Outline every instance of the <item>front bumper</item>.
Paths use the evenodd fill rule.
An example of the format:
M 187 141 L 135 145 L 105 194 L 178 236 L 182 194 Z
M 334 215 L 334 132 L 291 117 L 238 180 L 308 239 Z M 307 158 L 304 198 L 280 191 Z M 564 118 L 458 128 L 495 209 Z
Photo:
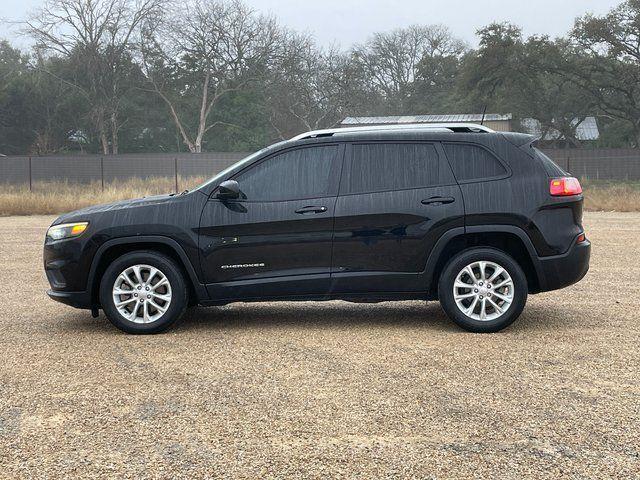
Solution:
M 52 299 L 58 302 L 80 309 L 92 309 L 91 296 L 86 291 L 78 292 L 70 292 L 64 291 L 48 290 L 47 295 Z
M 549 291 L 563 288 L 578 282 L 588 273 L 590 257 L 591 243 L 587 240 L 579 243 L 575 243 L 565 254 L 547 257 L 539 257 L 539 263 L 540 283 L 541 291 Z

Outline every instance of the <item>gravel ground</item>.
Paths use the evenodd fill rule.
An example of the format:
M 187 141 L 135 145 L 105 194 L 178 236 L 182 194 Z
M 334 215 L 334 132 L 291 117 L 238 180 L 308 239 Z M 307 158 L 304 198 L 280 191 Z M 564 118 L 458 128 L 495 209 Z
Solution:
M 0 477 L 51 478 L 59 476 L 149 478 L 401 477 L 552 478 L 639 478 L 640 472 L 640 214 L 588 213 L 585 218 L 588 235 L 594 243 L 591 272 L 581 283 L 565 290 L 531 297 L 522 317 L 509 330 L 493 335 L 466 334 L 447 321 L 437 303 L 409 302 L 357 305 L 342 302 L 238 304 L 222 308 L 195 309 L 171 332 L 157 336 L 130 336 L 120 333 L 101 315 L 98 319 L 46 299 L 40 247 L 51 217 L 12 217 L 0 219 L 0 321 L 2 361 L 0 371 Z

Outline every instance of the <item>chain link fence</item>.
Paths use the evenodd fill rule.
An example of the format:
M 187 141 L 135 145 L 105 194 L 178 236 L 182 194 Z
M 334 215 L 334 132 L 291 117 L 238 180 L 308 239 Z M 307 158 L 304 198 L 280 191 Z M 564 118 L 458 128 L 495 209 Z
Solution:
M 30 190 L 34 190 L 50 182 L 79 183 L 98 183 L 102 185 L 138 178 L 160 177 L 173 180 L 178 192 L 180 179 L 197 177 L 208 178 L 244 157 L 248 153 L 231 153 L 211 152 L 199 154 L 125 154 L 108 156 L 94 155 L 44 156 L 16 156 L 0 157 L 0 184 L 21 185 Z M 565 170 L 582 179 L 593 180 L 617 180 L 640 181 L 640 149 L 588 149 L 561 150 L 545 149 L 544 151 Z

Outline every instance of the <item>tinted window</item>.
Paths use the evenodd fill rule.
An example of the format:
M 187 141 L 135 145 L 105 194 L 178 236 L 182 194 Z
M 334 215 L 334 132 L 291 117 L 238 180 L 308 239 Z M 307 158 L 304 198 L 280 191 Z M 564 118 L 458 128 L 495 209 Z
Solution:
M 344 189 L 349 193 L 357 193 L 394 190 L 417 188 L 454 183 L 450 169 L 440 161 L 436 148 L 430 144 L 404 144 L 378 143 L 374 144 L 352 144 L 348 186 Z
M 305 148 L 293 150 L 279 154 L 262 162 L 236 177 L 244 198 L 251 201 L 276 201 L 320 197 L 332 194 L 334 189 L 332 185 L 332 173 L 338 150 L 338 146 L 332 145 Z
M 453 170 L 458 181 L 464 181 L 501 176 L 507 173 L 503 165 L 489 151 L 477 146 L 465 144 L 445 144 L 444 147 Z

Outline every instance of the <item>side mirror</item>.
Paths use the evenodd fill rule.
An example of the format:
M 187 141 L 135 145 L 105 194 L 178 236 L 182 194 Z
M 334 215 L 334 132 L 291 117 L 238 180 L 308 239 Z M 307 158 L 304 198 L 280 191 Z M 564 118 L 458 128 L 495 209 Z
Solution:
M 220 184 L 218 189 L 217 198 L 224 199 L 234 199 L 239 198 L 240 194 L 240 190 L 238 182 L 234 180 L 226 180 Z

